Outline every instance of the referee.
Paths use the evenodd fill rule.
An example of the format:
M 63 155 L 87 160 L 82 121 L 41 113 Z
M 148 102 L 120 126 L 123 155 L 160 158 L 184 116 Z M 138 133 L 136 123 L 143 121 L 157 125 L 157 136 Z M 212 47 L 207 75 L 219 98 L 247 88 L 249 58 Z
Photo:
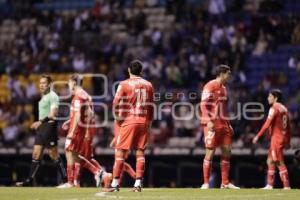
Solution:
M 61 160 L 58 152 L 57 143 L 58 139 L 57 130 L 57 123 L 55 119 L 58 113 L 59 99 L 58 95 L 53 91 L 50 88 L 52 81 L 51 77 L 47 75 L 42 75 L 39 82 L 39 87 L 42 97 L 39 103 L 38 109 L 39 113 L 39 120 L 33 123 L 30 128 L 36 131 L 35 139 L 35 143 L 33 148 L 32 159 L 29 176 L 24 182 L 17 182 L 15 186 L 31 186 L 34 178 L 40 166 L 40 164 L 43 154 L 44 149 L 47 147 L 50 158 L 52 159 L 61 175 L 64 180 L 66 179 L 66 172 L 63 164 Z

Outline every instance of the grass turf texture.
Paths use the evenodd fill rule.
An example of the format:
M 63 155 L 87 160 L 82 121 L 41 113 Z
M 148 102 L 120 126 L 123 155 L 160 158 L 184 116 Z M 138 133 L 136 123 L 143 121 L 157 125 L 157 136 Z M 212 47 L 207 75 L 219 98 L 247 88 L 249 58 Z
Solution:
M 95 194 L 100 192 L 100 190 L 96 188 L 79 188 L 67 189 L 45 188 L 26 188 L 4 187 L 0 187 L 0 200 L 90 200 L 113 199 L 136 200 L 140 199 L 145 200 L 155 200 L 160 199 L 165 200 L 169 199 L 173 200 L 206 199 L 246 200 L 292 200 L 300 200 L 300 190 L 293 189 L 293 190 L 286 191 L 278 189 L 269 191 L 256 189 L 227 190 L 214 189 L 206 190 L 183 188 L 172 189 L 152 188 L 147 188 L 143 189 L 142 193 L 135 193 L 130 190 L 132 189 L 122 188 L 120 192 L 110 193 L 101 193 L 96 196 Z

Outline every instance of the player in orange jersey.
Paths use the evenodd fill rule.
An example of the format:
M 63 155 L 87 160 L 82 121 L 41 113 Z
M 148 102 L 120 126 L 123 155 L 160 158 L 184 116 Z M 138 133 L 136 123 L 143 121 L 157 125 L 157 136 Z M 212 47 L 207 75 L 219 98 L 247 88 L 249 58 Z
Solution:
M 153 97 L 154 91 L 151 83 L 142 78 L 141 79 L 142 67 L 142 63 L 137 60 L 130 62 L 128 70 L 130 78 L 121 82 L 117 90 L 113 103 L 114 112 L 115 116 L 115 120 L 119 123 L 121 127 L 116 139 L 115 146 L 116 151 L 115 154 L 115 161 L 113 171 L 113 180 L 109 192 L 119 191 L 120 182 L 120 178 L 127 152 L 131 149 L 136 149 L 136 179 L 133 191 L 136 192 L 140 192 L 142 187 L 142 183 L 145 167 L 145 159 L 144 152 L 149 135 L 149 130 L 151 126 L 153 118 Z
M 201 102 L 200 106 L 202 115 L 201 118 L 201 123 L 204 129 L 205 141 L 206 152 L 205 157 L 203 163 L 203 170 L 204 182 L 201 189 L 209 189 L 209 179 L 212 166 L 212 161 L 216 148 L 219 147 L 221 148 L 221 171 L 222 181 L 221 188 L 234 189 L 240 189 L 229 182 L 230 157 L 231 155 L 231 147 L 233 130 L 228 119 L 228 114 L 227 110 L 228 98 L 227 91 L 225 85 L 228 81 L 231 75 L 231 71 L 229 66 L 225 65 L 218 65 L 216 71 L 216 79 L 209 81 L 204 87 L 202 95 Z
M 253 139 L 253 144 L 257 143 L 258 139 L 269 129 L 269 133 L 271 136 L 271 143 L 268 156 L 267 163 L 268 167 L 267 178 L 267 185 L 262 189 L 273 189 L 274 176 L 276 168 L 276 165 L 279 170 L 281 180 L 285 189 L 290 189 L 289 179 L 288 176 L 288 172 L 284 162 L 283 149 L 290 147 L 290 125 L 288 111 L 286 107 L 281 103 L 282 94 L 280 90 L 274 89 L 269 92 L 268 102 L 271 106 L 267 119 L 263 126 L 257 135 Z
M 91 98 L 86 91 L 83 90 L 81 86 L 82 84 L 82 80 L 81 75 L 75 74 L 70 77 L 68 84 L 71 92 L 73 96 L 71 104 L 70 119 L 63 124 L 63 129 L 69 126 L 68 133 L 66 138 L 65 147 L 67 162 L 67 172 L 68 182 L 58 187 L 61 188 L 69 188 L 75 186 L 79 186 L 80 170 L 80 164 L 81 160 L 79 156 L 82 150 L 83 140 L 84 142 L 86 131 L 86 120 L 90 120 L 85 116 L 90 116 L 93 112 L 90 106 Z

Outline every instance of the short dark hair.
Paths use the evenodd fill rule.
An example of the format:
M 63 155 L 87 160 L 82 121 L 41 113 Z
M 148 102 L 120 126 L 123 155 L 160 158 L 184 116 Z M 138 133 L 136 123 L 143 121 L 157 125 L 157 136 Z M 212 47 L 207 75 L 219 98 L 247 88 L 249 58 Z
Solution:
M 135 60 L 131 62 L 129 66 L 129 67 L 131 74 L 136 75 L 140 75 L 142 71 L 143 65 L 142 67 L 142 62 L 139 60 Z
M 226 73 L 226 72 L 230 71 L 230 67 L 228 65 L 222 64 L 220 66 L 219 64 L 216 68 L 216 69 L 215 73 L 217 77 L 218 76 L 222 73 Z
M 76 81 L 76 85 L 81 86 L 83 81 L 82 78 L 83 77 L 79 74 L 73 74 L 72 76 L 71 74 L 70 80 L 74 81 L 75 83 Z
M 277 102 L 281 102 L 282 100 L 282 93 L 280 89 L 272 89 L 272 91 L 271 89 L 269 93 L 273 95 L 273 96 L 277 98 Z
M 47 75 L 41 75 L 41 80 L 43 78 L 47 79 L 47 83 L 49 84 L 52 83 L 52 79 L 51 76 Z

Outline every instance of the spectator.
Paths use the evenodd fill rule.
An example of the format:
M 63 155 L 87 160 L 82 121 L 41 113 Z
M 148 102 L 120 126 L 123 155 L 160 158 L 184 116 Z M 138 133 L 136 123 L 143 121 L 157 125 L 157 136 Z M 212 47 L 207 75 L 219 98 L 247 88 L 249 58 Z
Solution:
M 257 42 L 256 43 L 255 47 L 252 53 L 252 54 L 256 56 L 260 56 L 264 54 L 267 50 L 268 46 L 268 42 L 266 38 L 266 36 L 261 30 L 260 35 Z
M 16 142 L 17 142 L 18 137 L 19 133 L 19 128 L 16 122 L 9 122 L 7 126 L 3 129 L 3 141 L 6 146 L 10 146 L 14 147 Z
M 291 39 L 291 43 L 295 45 L 299 45 L 300 43 L 300 23 L 298 23 L 295 27 L 292 34 Z

